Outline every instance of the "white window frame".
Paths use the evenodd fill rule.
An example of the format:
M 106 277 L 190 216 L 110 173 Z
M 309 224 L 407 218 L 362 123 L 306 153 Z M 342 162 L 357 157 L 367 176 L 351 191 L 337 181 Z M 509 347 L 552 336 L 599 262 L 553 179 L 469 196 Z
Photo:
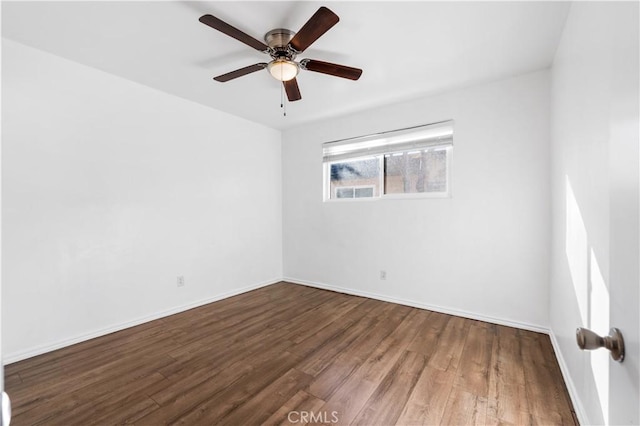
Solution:
M 411 199 L 451 198 L 452 194 L 451 185 L 451 173 L 453 149 L 453 119 L 428 125 L 419 126 L 355 138 L 346 139 L 330 142 L 323 144 L 323 201 L 328 202 L 344 202 L 386 200 Z M 424 150 L 446 150 L 446 190 L 441 192 L 399 193 L 385 194 L 384 179 L 385 181 L 384 156 L 399 153 Z M 360 161 L 374 158 L 379 160 L 379 191 L 380 195 L 371 197 L 357 198 L 337 198 L 331 192 L 331 165 L 348 161 Z M 334 147 L 347 151 L 350 146 L 365 146 L 365 150 L 369 149 L 376 152 L 345 158 L 341 157 L 333 161 L 327 161 L 325 151 Z M 410 147 L 413 142 L 421 148 Z M 439 129 L 445 129 L 444 133 Z M 392 141 L 387 143 L 381 141 Z

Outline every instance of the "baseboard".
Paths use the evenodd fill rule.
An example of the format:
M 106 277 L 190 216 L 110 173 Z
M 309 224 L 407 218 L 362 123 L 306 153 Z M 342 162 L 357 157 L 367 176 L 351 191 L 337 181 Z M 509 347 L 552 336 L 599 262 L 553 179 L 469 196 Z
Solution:
M 315 282 L 289 277 L 284 277 L 283 281 L 337 292 L 347 294 L 369 298 L 377 300 L 399 304 L 433 311 L 491 323 L 501 325 L 542 333 L 549 334 L 548 327 L 507 319 L 488 316 L 481 314 L 442 306 L 432 305 L 370 292 L 358 290 Z
M 568 367 L 561 352 L 559 344 L 553 330 L 549 330 L 550 339 L 563 377 L 578 420 L 581 425 L 586 425 L 591 424 L 588 419 L 586 412 L 580 398 L 579 399 L 577 390 L 569 373 Z
M 193 302 L 150 315 L 138 318 L 88 333 L 66 339 L 50 344 L 39 346 L 23 351 L 7 354 L 3 354 L 2 360 L 4 365 L 10 364 L 16 362 L 39 355 L 89 340 L 122 330 L 185 311 L 211 303 L 274 284 L 282 280 L 278 278 L 219 294 L 213 297 Z

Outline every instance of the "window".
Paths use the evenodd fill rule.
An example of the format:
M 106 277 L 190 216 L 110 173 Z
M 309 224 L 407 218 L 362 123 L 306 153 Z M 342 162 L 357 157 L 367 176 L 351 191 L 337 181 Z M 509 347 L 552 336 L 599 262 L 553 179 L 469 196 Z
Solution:
M 424 197 L 445 197 L 451 195 L 449 182 L 451 155 L 453 143 L 453 121 L 439 123 L 333 142 L 323 144 L 323 159 L 325 174 L 325 200 L 365 198 Z

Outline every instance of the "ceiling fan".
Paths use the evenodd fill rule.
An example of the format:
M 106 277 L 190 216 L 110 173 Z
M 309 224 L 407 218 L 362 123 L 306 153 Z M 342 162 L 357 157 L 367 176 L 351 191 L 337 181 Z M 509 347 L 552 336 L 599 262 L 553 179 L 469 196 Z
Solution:
M 312 59 L 302 59 L 296 63 L 295 58 L 338 22 L 340 17 L 326 7 L 320 7 L 297 33 L 287 29 L 279 28 L 267 32 L 264 37 L 266 44 L 256 39 L 214 16 L 207 14 L 200 17 L 199 21 L 257 50 L 269 55 L 272 60 L 267 63 L 263 62 L 245 67 L 214 77 L 216 81 L 225 82 L 266 68 L 275 79 L 282 81 L 289 101 L 301 100 L 301 96 L 296 77 L 300 69 L 321 73 L 353 80 L 358 80 L 362 73 L 361 69 L 346 66 Z

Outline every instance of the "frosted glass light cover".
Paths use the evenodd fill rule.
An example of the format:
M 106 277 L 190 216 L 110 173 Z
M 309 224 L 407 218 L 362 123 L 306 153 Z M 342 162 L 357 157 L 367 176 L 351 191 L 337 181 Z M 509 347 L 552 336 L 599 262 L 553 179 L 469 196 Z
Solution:
M 287 81 L 291 80 L 297 76 L 299 69 L 296 63 L 292 61 L 284 60 L 274 60 L 268 64 L 268 69 L 271 75 L 276 79 L 280 81 Z

